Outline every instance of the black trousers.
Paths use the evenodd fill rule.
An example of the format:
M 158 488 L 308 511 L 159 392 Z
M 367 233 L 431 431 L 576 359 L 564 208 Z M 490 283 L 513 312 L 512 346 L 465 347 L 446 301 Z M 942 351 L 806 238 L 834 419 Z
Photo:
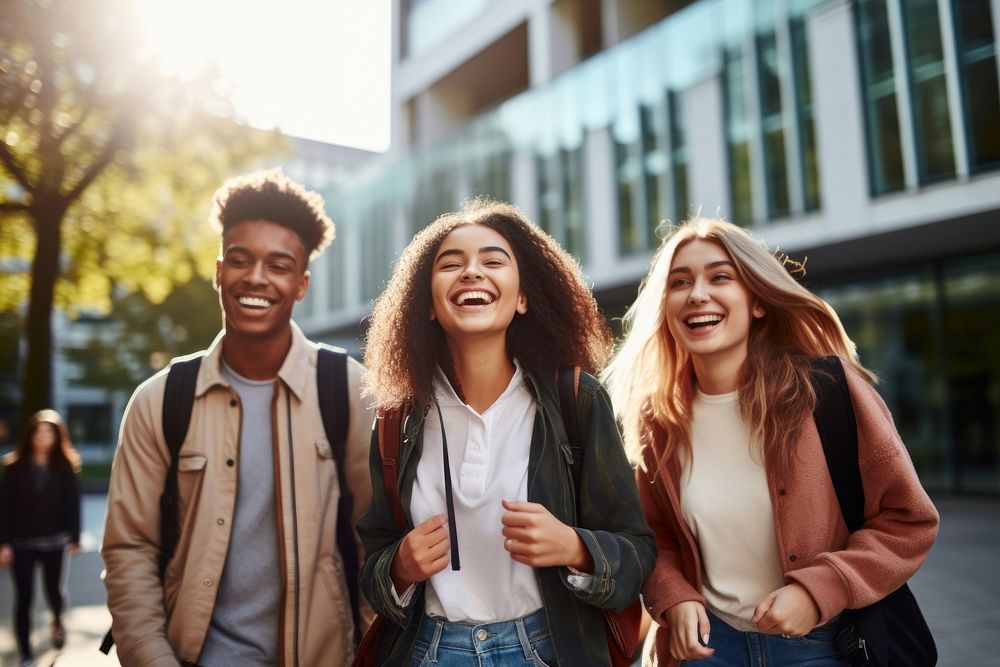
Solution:
M 17 643 L 22 659 L 29 659 L 33 655 L 30 644 L 31 618 L 33 606 L 33 587 L 35 566 L 40 563 L 43 569 L 44 587 L 49 607 L 53 614 L 53 622 L 60 622 L 63 605 L 63 592 L 61 588 L 62 572 L 65 550 L 43 551 L 14 547 L 14 561 L 12 569 L 15 591 L 15 626 Z

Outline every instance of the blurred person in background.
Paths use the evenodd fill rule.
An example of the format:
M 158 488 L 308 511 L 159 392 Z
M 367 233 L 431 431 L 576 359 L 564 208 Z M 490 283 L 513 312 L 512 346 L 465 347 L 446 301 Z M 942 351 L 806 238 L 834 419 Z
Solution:
M 6 457 L 0 488 L 0 566 L 11 567 L 15 592 L 15 632 L 22 665 L 33 665 L 33 653 L 30 643 L 34 575 L 37 563 L 42 565 L 46 597 L 52 614 L 51 639 L 53 647 L 60 650 L 66 641 L 62 615 L 64 605 L 63 566 L 67 549 L 74 555 L 79 553 L 80 517 L 80 493 L 76 475 L 80 468 L 80 457 L 72 445 L 65 424 L 56 411 L 46 409 L 33 414 L 23 432 L 15 451 Z
M 624 427 L 626 448 L 636 463 L 640 496 L 660 549 L 657 563 L 643 590 L 644 602 L 658 626 L 650 659 L 664 666 L 687 660 L 706 666 L 754 665 L 848 665 L 836 642 L 842 611 L 871 605 L 901 587 L 920 567 L 937 535 L 938 514 L 922 487 L 885 404 L 873 387 L 874 375 L 860 365 L 854 345 L 831 307 L 796 281 L 783 262 L 746 231 L 722 220 L 696 218 L 674 229 L 664 241 L 625 320 L 626 338 L 606 373 L 612 399 Z M 813 366 L 819 356 L 842 366 L 857 425 L 857 455 L 864 495 L 864 524 L 852 534 L 847 530 L 812 413 L 816 403 Z

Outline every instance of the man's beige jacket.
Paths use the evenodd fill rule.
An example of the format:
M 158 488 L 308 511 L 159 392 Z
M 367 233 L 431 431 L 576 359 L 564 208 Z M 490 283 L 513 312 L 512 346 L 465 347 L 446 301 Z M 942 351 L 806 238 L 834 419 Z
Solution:
M 159 501 L 170 459 L 161 427 L 166 368 L 139 387 L 127 406 L 112 469 L 102 553 L 106 568 L 105 579 L 119 661 L 125 666 L 174 666 L 185 659 L 196 663 L 205 639 L 226 558 L 235 506 L 242 408 L 237 395 L 220 376 L 223 336 L 220 332 L 200 366 L 189 429 L 179 458 L 179 542 L 162 581 L 159 575 L 160 537 Z M 275 563 L 274 577 L 281 582 L 283 613 L 278 636 L 281 666 L 349 665 L 353 651 L 353 621 L 335 537 L 339 488 L 335 462 L 321 421 L 316 388 L 317 347 L 292 323 L 292 345 L 276 379 L 271 415 L 280 562 Z M 353 359 L 348 362 L 350 417 L 345 465 L 354 500 L 354 522 L 369 508 L 371 496 L 368 456 L 373 412 L 359 397 L 363 367 Z

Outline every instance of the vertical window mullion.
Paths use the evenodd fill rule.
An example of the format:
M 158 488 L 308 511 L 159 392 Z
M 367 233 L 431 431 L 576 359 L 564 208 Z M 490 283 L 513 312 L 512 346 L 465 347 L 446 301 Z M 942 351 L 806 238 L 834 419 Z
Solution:
M 945 77 L 952 134 L 952 142 L 956 176 L 961 179 L 966 178 L 970 172 L 968 149 L 966 139 L 965 116 L 962 109 L 959 68 L 957 58 L 956 32 L 951 8 L 953 0 L 938 0 L 939 19 L 941 28 L 942 48 L 945 71 Z
M 897 101 L 900 142 L 903 160 L 905 189 L 913 190 L 918 187 L 920 179 L 916 153 L 916 145 L 910 77 L 907 65 L 908 60 L 901 4 L 902 0 L 886 0 L 887 12 L 892 53 L 895 89 Z

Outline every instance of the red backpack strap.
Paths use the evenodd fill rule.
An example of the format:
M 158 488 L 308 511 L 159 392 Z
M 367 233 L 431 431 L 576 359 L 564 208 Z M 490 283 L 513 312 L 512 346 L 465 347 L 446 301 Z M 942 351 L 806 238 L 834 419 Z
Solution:
M 378 443 L 386 492 L 392 508 L 397 527 L 402 530 L 406 530 L 406 521 L 398 489 L 398 481 L 399 477 L 398 462 L 401 445 L 401 435 L 404 414 L 408 411 L 404 408 L 395 408 L 380 415 L 378 421 Z

